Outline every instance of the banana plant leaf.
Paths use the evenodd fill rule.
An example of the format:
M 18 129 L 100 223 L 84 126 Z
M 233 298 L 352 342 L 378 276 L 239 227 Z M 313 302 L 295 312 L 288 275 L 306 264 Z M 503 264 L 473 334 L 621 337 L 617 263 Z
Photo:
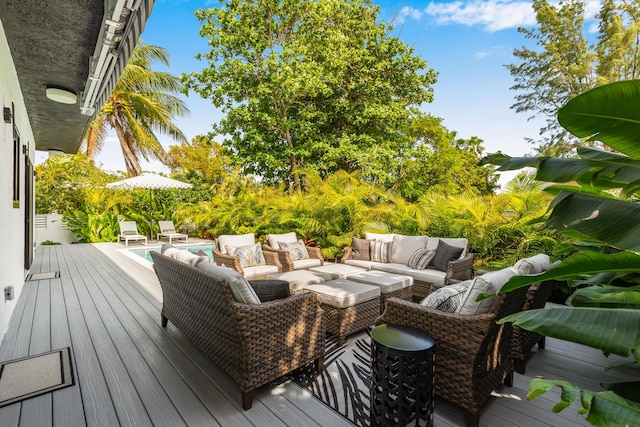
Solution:
M 640 309 L 640 286 L 625 287 L 606 285 L 608 286 L 592 286 L 576 290 L 569 298 L 567 304 L 576 307 L 596 307 L 619 308 L 633 308 Z
M 632 273 L 638 271 L 640 267 L 640 254 L 629 252 L 622 252 L 611 254 L 604 254 L 596 252 L 582 252 L 569 257 L 556 266 L 541 274 L 533 275 L 514 276 L 507 281 L 499 291 L 501 293 L 511 291 L 518 288 L 542 281 L 549 280 L 571 280 L 581 275 L 588 275 L 606 272 L 612 272 L 621 274 L 628 273 Z
M 629 381 L 631 382 L 617 383 L 602 383 L 601 386 L 607 390 L 612 391 L 626 399 L 640 404 L 640 381 Z
M 586 420 L 595 426 L 631 426 L 640 425 L 640 409 L 634 406 L 622 398 L 611 391 L 595 392 L 578 388 L 565 381 L 536 378 L 531 381 L 527 399 L 530 400 L 543 394 L 556 386 L 562 388 L 561 398 L 561 402 L 554 406 L 553 411 L 558 412 L 576 402 L 579 396 L 582 407 L 578 412 L 587 414 Z
M 553 210 L 544 227 L 562 230 L 570 230 L 581 234 L 587 238 L 605 243 L 615 248 L 634 251 L 640 251 L 640 239 L 636 236 L 640 235 L 640 204 L 626 201 L 598 197 L 585 194 L 569 193 L 560 193 L 552 203 Z
M 515 325 L 540 334 L 589 346 L 600 350 L 607 356 L 612 353 L 625 357 L 633 355 L 636 362 L 640 362 L 640 331 L 637 326 L 640 322 L 640 310 L 634 309 L 616 309 L 581 307 L 562 307 L 560 308 L 547 308 L 523 311 L 500 319 L 499 323 L 511 322 Z
M 640 98 L 640 80 L 627 80 L 596 87 L 572 99 L 558 111 L 558 121 L 566 129 L 577 137 L 600 141 L 618 151 L 636 159 L 640 159 L 640 144 L 638 144 L 638 135 L 640 135 L 640 110 L 637 106 Z

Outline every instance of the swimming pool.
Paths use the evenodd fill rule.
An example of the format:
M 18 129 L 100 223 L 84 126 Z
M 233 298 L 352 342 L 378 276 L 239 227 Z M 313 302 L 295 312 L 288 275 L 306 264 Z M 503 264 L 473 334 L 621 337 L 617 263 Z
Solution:
M 207 254 L 212 261 L 213 259 L 213 250 L 216 246 L 215 243 L 206 243 L 204 244 L 196 244 L 174 245 L 176 248 L 185 249 L 195 253 L 201 250 Z M 144 258 L 150 262 L 153 262 L 150 253 L 151 251 L 160 252 L 161 248 L 160 246 L 156 247 L 152 247 L 138 248 L 128 249 L 129 252 Z

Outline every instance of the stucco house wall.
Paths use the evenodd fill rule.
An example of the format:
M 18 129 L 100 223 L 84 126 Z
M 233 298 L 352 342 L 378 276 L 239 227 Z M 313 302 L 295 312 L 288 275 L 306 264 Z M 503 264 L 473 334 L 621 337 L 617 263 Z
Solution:
M 14 299 L 6 302 L 3 291 L 0 297 L 0 340 L 4 335 L 7 329 L 8 323 L 24 284 L 26 272 L 24 268 L 25 214 L 24 174 L 25 154 L 34 160 L 35 148 L 34 139 L 12 58 L 5 35 L 4 29 L 0 20 L 0 101 L 2 110 L 13 106 L 16 126 L 20 134 L 21 145 L 27 149 L 26 154 L 20 149 L 20 171 L 18 175 L 20 180 L 20 202 L 19 207 L 14 207 L 13 200 L 14 157 L 13 130 L 12 123 L 6 123 L 3 114 L 0 119 L 0 234 L 2 241 L 0 248 L 0 291 L 9 286 L 14 286 Z

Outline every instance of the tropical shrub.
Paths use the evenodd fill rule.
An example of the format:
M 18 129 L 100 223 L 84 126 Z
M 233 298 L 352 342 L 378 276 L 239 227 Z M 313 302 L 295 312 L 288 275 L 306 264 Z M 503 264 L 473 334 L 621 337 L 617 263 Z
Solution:
M 563 280 L 579 287 L 568 300 L 569 308 L 549 308 L 518 313 L 500 320 L 546 335 L 590 346 L 601 350 L 606 357 L 612 353 L 628 358 L 627 365 L 636 365 L 640 360 L 640 206 L 638 200 L 640 189 L 640 111 L 637 106 L 640 101 L 640 80 L 630 80 L 597 87 L 569 101 L 558 113 L 559 123 L 575 136 L 604 144 L 617 152 L 587 147 L 578 147 L 578 158 L 513 158 L 500 154 L 489 156 L 488 161 L 501 165 L 500 170 L 510 170 L 530 166 L 537 167 L 536 180 L 558 183 L 546 189 L 556 196 L 550 206 L 551 212 L 543 227 L 561 231 L 570 240 L 557 247 L 557 253 L 572 254 L 558 265 L 542 275 L 513 277 L 500 291 L 505 292 L 542 280 L 552 279 Z M 581 389 L 561 380 L 536 379 L 531 382 L 529 397 L 533 398 L 556 386 L 562 388 L 561 401 L 553 409 L 557 412 L 574 403 L 579 398 L 587 421 L 596 426 L 640 425 L 640 380 L 636 378 L 621 384 L 603 384 L 605 391 L 597 392 Z

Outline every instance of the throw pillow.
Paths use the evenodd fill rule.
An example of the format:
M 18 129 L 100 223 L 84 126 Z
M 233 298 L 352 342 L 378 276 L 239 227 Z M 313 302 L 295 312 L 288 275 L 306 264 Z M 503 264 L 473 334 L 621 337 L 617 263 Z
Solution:
M 513 267 L 509 267 L 500 270 L 489 272 L 472 279 L 472 283 L 459 306 L 456 312 L 462 315 L 471 315 L 488 313 L 495 299 L 495 295 L 479 301 L 476 299 L 482 294 L 494 294 L 513 276 L 519 274 L 518 270 Z
M 455 313 L 458 307 L 469 287 L 470 287 L 473 280 L 469 280 L 442 287 L 430 294 L 420 302 L 420 305 L 431 308 L 450 313 Z
M 231 246 L 226 246 L 225 249 L 228 254 L 232 256 L 237 256 L 239 259 L 240 265 L 242 268 L 259 265 L 265 265 L 266 263 L 261 247 L 259 243 L 257 243 L 250 245 L 237 247 Z
M 437 251 L 433 249 L 417 249 L 414 253 L 410 258 L 407 263 L 410 268 L 423 270 L 427 268 L 434 257 Z
M 437 247 L 435 255 L 431 261 L 430 266 L 438 270 L 443 271 L 447 271 L 449 262 L 458 259 L 463 252 L 464 248 L 457 247 L 449 245 L 441 240 L 440 240 Z
M 176 254 L 180 251 L 179 249 L 170 244 L 166 243 L 164 243 L 161 247 L 161 254 L 175 259 Z
M 261 302 L 271 301 L 277 299 L 282 299 L 290 296 L 289 282 L 282 280 L 250 280 L 249 283 L 254 290 Z
M 522 259 L 517 262 L 513 266 L 522 274 L 537 274 L 542 273 L 549 269 L 549 256 L 545 254 L 541 253 L 531 257 Z
M 385 263 L 390 263 L 390 254 L 392 246 L 392 242 L 385 242 L 372 241 L 370 244 L 370 249 L 371 261 Z
M 363 260 L 368 261 L 371 259 L 370 252 L 370 245 L 371 241 L 369 240 L 352 237 L 352 251 L 351 260 Z
M 305 259 L 309 259 L 309 255 L 305 245 L 301 239 L 296 242 L 278 242 L 279 248 L 288 251 L 291 257 L 292 261 L 295 261 Z
M 204 260 L 208 261 L 208 257 L 203 257 L 191 252 L 187 250 L 178 250 L 173 257 L 178 261 L 183 262 L 192 266 L 196 266 L 200 261 Z
M 253 288 L 252 288 L 244 277 L 234 270 L 226 267 L 217 266 L 207 261 L 201 261 L 195 266 L 213 277 L 217 280 L 226 282 L 230 289 L 236 301 L 239 302 L 249 304 L 260 304 L 260 300 Z

